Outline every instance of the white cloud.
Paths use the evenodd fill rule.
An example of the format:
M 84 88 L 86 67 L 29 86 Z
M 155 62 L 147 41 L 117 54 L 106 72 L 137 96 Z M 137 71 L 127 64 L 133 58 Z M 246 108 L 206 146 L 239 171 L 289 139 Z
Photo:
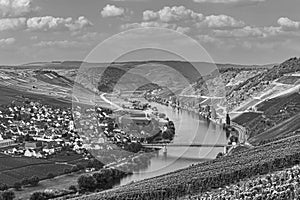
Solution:
M 2 18 L 4 19 L 0 19 L 0 31 L 15 30 L 24 29 L 26 26 L 26 18 Z
M 147 10 L 143 12 L 143 20 L 148 21 L 155 20 L 159 18 L 159 14 L 158 13 L 151 10 Z
M 125 11 L 125 9 L 123 8 L 116 7 L 115 5 L 111 5 L 109 4 L 105 6 L 101 12 L 102 17 L 115 17 L 124 15 Z
M 64 48 L 77 47 L 81 45 L 82 44 L 76 41 L 73 41 L 63 40 L 61 41 L 42 41 L 33 45 L 36 47 L 57 47 Z
M 220 37 L 233 37 L 237 38 L 244 37 L 265 37 L 266 35 L 260 28 L 247 26 L 239 29 L 229 30 L 214 30 L 215 36 Z
M 224 15 L 209 15 L 211 16 L 206 16 L 203 22 L 198 23 L 198 25 L 199 27 L 206 26 L 210 28 L 216 28 L 214 29 L 223 28 L 237 28 L 245 26 L 245 24 L 243 21 L 237 20 L 230 16 Z
M 190 32 L 191 30 L 191 28 L 189 27 L 177 27 L 176 31 L 177 31 L 181 33 L 186 34 Z
M 286 17 L 282 17 L 278 19 L 277 23 L 285 30 L 298 30 L 300 27 L 300 22 L 296 21 L 294 21 Z
M 263 2 L 267 0 L 194 0 L 194 2 L 201 3 L 221 3 L 225 4 L 236 3 L 241 3 L 242 1 L 242 3 L 246 2 L 244 3 L 253 2 Z
M 174 24 L 163 23 L 161 22 L 152 21 L 150 22 L 133 23 L 131 23 L 122 25 L 121 28 L 122 29 L 124 30 L 138 28 L 142 28 L 153 27 L 164 28 L 175 29 L 177 26 Z
M 29 18 L 27 21 L 27 28 L 30 30 L 40 30 L 44 31 L 53 30 L 59 31 L 64 30 L 77 31 L 92 25 L 92 23 L 84 17 L 82 16 L 77 19 L 78 20 L 74 20 L 70 17 L 66 18 L 55 17 L 51 16 L 45 16 L 43 17 L 37 17 Z
M 155 12 L 151 10 L 147 10 L 143 12 L 143 18 L 145 21 L 156 20 L 158 19 L 163 22 L 186 21 L 184 20 L 201 20 L 203 19 L 203 15 L 201 13 L 197 13 L 191 10 L 186 8 L 183 6 L 177 6 L 169 7 L 167 6 L 157 12 Z
M 74 23 L 68 24 L 65 25 L 72 31 L 76 31 L 81 30 L 85 28 L 93 25 L 86 17 L 82 16 L 80 16 L 76 21 L 75 19 Z
M 28 14 L 37 9 L 32 6 L 32 0 L 0 0 L 0 15 L 3 17 L 15 17 L 24 16 Z
M 15 38 L 7 38 L 5 39 L 0 39 L 0 46 L 2 47 L 10 45 L 15 43 L 16 39 L 15 41 Z

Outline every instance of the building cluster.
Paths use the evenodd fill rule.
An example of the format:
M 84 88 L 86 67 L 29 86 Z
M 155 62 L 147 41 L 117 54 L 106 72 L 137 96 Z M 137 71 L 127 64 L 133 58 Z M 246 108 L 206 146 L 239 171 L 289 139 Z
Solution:
M 0 107 L 0 152 L 13 156 L 22 156 L 40 158 L 46 158 L 61 151 L 66 150 L 74 151 L 80 154 L 85 154 L 89 149 L 98 150 L 112 150 L 116 148 L 129 145 L 133 143 L 138 143 L 147 142 L 163 130 L 163 126 L 156 120 L 154 114 L 151 118 L 150 114 L 142 110 L 125 110 L 113 113 L 112 110 L 96 106 L 92 106 L 74 105 L 73 108 L 64 108 L 47 105 L 36 102 L 27 101 L 21 104 L 12 103 L 7 106 Z
M 116 147 L 116 145 L 120 146 L 127 145 L 133 143 L 140 143 L 147 142 L 155 137 L 163 128 L 160 122 L 155 115 L 150 115 L 147 111 L 141 110 L 124 109 L 113 113 L 111 110 L 99 107 L 93 108 L 84 109 L 80 107 L 77 107 L 74 112 L 74 121 L 76 125 L 77 130 L 81 133 L 80 136 L 83 141 L 83 147 L 87 149 L 106 150 L 110 150 Z
M 23 156 L 40 158 L 44 158 L 57 152 L 67 148 L 81 153 L 85 149 L 80 148 L 82 141 L 78 135 L 78 131 L 75 127 L 73 118 L 71 108 L 60 108 L 41 104 L 37 102 L 26 102 L 26 103 L 19 105 L 12 104 L 1 108 L 0 115 L 0 151 L 10 155 L 19 156 Z

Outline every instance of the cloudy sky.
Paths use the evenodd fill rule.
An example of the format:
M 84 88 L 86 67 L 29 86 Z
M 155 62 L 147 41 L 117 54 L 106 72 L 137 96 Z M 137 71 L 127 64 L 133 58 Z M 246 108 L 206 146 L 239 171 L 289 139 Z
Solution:
M 0 0 L 0 64 L 19 64 L 40 61 L 65 60 L 82 60 L 102 41 L 118 33 L 136 28 L 153 27 L 170 29 L 187 35 L 203 46 L 215 62 L 222 63 L 263 64 L 281 62 L 293 56 L 300 57 L 300 0 L 294 0 L 83 0 Z M 192 49 L 185 48 L 184 52 L 194 56 L 190 60 L 200 60 Z M 178 47 L 182 41 L 174 39 L 167 45 Z M 132 45 L 132 40 L 123 39 L 122 46 Z M 166 34 L 160 38 L 162 42 L 166 40 Z M 147 39 L 140 38 L 140 42 L 134 37 L 138 43 Z M 153 42 L 160 43 L 158 38 Z M 156 34 L 151 32 L 151 36 Z

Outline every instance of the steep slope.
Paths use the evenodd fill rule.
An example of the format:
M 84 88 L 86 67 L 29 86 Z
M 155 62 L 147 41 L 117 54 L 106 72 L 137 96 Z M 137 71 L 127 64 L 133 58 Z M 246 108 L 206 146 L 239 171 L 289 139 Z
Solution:
M 300 133 L 300 113 L 299 113 L 294 116 L 273 127 L 262 133 L 257 135 L 257 136 L 252 137 L 249 141 L 251 144 L 257 145 L 284 137 L 292 136 L 292 135 Z

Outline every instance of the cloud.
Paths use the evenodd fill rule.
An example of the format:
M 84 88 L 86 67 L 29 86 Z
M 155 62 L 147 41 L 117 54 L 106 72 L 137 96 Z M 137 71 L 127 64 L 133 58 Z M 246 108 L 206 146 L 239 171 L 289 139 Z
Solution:
M 186 8 L 183 6 L 175 6 L 171 7 L 165 6 L 165 7 L 157 12 L 155 12 L 151 10 L 147 10 L 143 12 L 143 19 L 146 21 L 158 20 L 158 19 L 163 22 L 186 21 L 184 20 L 201 20 L 203 19 L 203 15 L 201 13 L 197 13 L 191 10 Z
M 210 28 L 217 28 L 215 29 L 222 28 L 237 28 L 245 26 L 245 24 L 243 21 L 237 20 L 230 16 L 224 15 L 209 15 L 211 16 L 206 16 L 203 22 L 198 23 L 198 25 L 199 27 L 206 26 Z
M 8 38 L 4 39 L 0 39 L 0 46 L 2 47 L 14 44 L 16 40 L 14 39 L 16 38 Z
M 248 37 L 265 37 L 266 35 L 261 29 L 256 27 L 247 26 L 239 29 L 229 30 L 215 30 L 213 31 L 215 36 L 220 37 L 231 37 L 235 38 Z
M 77 47 L 81 45 L 82 44 L 76 41 L 73 41 L 63 40 L 61 41 L 42 41 L 33 45 L 36 47 L 57 47 L 64 48 Z
M 194 2 L 201 3 L 221 3 L 225 4 L 238 3 L 247 3 L 252 2 L 257 3 L 267 1 L 265 0 L 194 0 Z
M 23 29 L 26 27 L 26 18 L 2 18 L 4 19 L 0 19 L 0 31 L 14 30 L 18 30 Z
M 282 17 L 278 19 L 277 23 L 281 26 L 283 30 L 292 31 L 292 30 L 296 30 L 300 29 L 300 22 L 296 21 L 294 21 L 286 17 Z
M 160 28 L 164 28 L 175 29 L 177 26 L 174 24 L 163 23 L 161 22 L 151 21 L 153 22 L 148 22 L 134 23 L 130 23 L 121 25 L 121 29 L 124 30 L 138 28 L 156 27 Z
M 191 30 L 191 28 L 189 27 L 177 27 L 176 30 L 177 31 L 181 33 L 186 34 L 190 32 Z
M 93 23 L 89 21 L 86 17 L 82 16 L 80 16 L 76 21 L 75 19 L 74 23 L 66 24 L 67 27 L 72 31 L 76 31 L 81 30 L 87 27 L 93 26 Z
M 125 11 L 125 9 L 123 8 L 116 7 L 115 5 L 111 5 L 109 4 L 105 6 L 101 12 L 102 17 L 106 18 L 107 17 L 115 17 L 124 15 Z
M 36 10 L 37 8 L 32 6 L 32 0 L 0 0 L 0 15 L 3 17 L 17 17 L 24 16 Z
M 46 31 L 51 30 L 60 31 L 64 30 L 77 31 L 85 28 L 92 25 L 92 24 L 89 20 L 82 16 L 77 19 L 78 20 L 74 20 L 70 17 L 66 18 L 55 17 L 51 16 L 46 16 L 42 17 L 37 17 L 29 18 L 27 21 L 27 28 L 30 30 L 37 30 Z

